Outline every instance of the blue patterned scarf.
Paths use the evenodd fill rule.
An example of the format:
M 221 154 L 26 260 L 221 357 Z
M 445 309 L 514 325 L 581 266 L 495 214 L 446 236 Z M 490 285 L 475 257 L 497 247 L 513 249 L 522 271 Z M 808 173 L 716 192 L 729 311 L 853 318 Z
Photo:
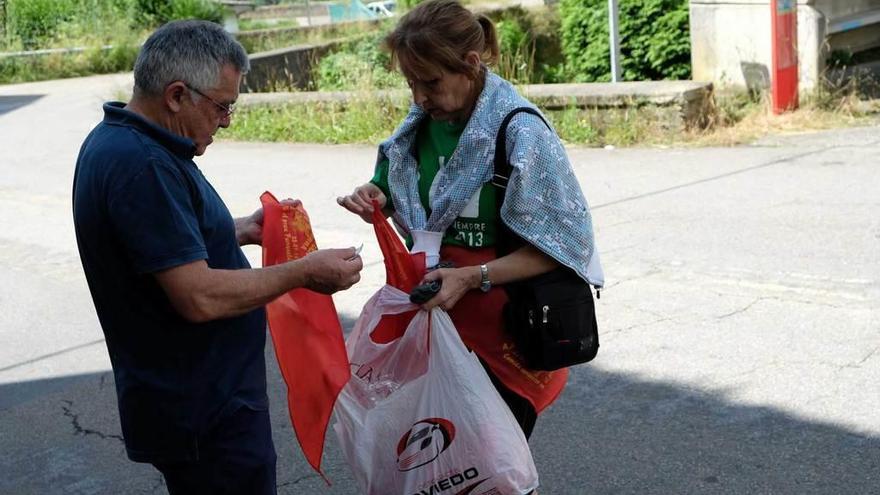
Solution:
M 513 168 L 501 212 L 501 218 L 511 230 L 560 263 L 571 268 L 585 280 L 598 288 L 604 286 L 604 277 L 595 245 L 590 211 L 559 137 L 536 116 L 520 113 L 511 119 L 508 127 L 506 144 L 509 161 Z M 389 159 L 389 186 L 395 210 L 394 221 L 407 230 L 445 231 L 460 214 L 477 191 L 492 178 L 496 134 L 504 117 L 514 108 L 535 106 L 520 95 L 510 83 L 487 70 L 484 88 L 453 154 L 440 170 L 433 186 L 430 204 L 432 214 L 428 217 L 418 198 L 418 164 L 414 155 L 416 135 L 422 120 L 430 116 L 414 103 L 407 116 L 391 137 L 380 145 L 378 160 Z

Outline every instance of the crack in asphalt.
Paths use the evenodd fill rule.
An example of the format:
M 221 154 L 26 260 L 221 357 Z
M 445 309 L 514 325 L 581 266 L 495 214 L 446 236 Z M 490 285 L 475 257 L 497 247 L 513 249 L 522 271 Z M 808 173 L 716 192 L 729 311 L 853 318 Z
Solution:
M 841 371 L 846 368 L 857 369 L 861 368 L 861 365 L 865 363 L 869 359 L 880 351 L 880 345 L 870 351 L 867 355 L 855 364 L 847 364 L 839 367 L 838 371 Z
M 744 307 L 731 312 L 717 317 L 715 318 L 719 320 L 731 317 L 731 316 L 742 313 L 748 310 L 753 306 L 759 302 L 764 300 L 766 298 L 759 297 Z
M 659 273 L 662 273 L 662 270 L 656 267 L 653 267 L 644 273 L 635 276 L 622 279 L 619 279 L 615 282 L 609 285 L 605 286 L 602 290 L 608 290 L 622 284 L 650 277 Z
M 616 334 L 622 333 L 637 328 L 650 326 L 659 323 L 667 321 L 674 320 L 674 317 L 667 317 L 644 323 L 635 324 L 628 327 L 606 331 L 601 333 L 601 335 L 607 337 Z
M 840 145 L 833 145 L 814 150 L 808 151 L 777 159 L 764 163 L 710 177 L 689 182 L 657 190 L 628 197 L 589 207 L 591 211 L 603 208 L 663 194 L 685 188 L 727 178 L 733 176 L 780 164 L 791 162 L 798 159 L 843 147 Z
M 82 427 L 79 422 L 79 415 L 72 412 L 73 405 L 73 401 L 67 400 L 63 400 L 66 406 L 62 405 L 64 416 L 70 418 L 74 431 L 74 435 L 84 435 L 82 436 L 95 435 L 102 439 L 112 438 L 124 442 L 124 438 L 120 435 L 104 433 L 100 431 Z

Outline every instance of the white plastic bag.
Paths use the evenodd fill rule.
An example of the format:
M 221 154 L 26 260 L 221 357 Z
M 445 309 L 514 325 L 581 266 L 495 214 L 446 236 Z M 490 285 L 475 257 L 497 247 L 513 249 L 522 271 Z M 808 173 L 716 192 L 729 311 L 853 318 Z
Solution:
M 474 354 L 466 349 L 446 312 L 439 309 L 416 312 L 403 337 L 386 344 L 375 343 L 369 336 L 384 314 L 397 314 L 419 309 L 408 301 L 408 294 L 390 286 L 384 286 L 366 305 L 346 345 L 352 367 L 352 378 L 337 400 L 335 429 L 344 454 L 363 493 L 374 495 L 426 495 L 466 493 L 502 495 L 527 493 L 538 486 L 538 477 L 527 442 L 519 426 Z

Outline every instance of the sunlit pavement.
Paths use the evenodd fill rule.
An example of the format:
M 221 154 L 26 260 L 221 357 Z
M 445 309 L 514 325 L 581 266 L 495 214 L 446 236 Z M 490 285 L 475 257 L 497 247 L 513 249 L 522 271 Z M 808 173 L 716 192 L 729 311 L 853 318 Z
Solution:
M 563 397 L 539 420 L 532 444 L 542 482 L 541 495 L 600 493 L 872 493 L 880 486 L 880 284 L 880 134 L 876 127 L 765 139 L 755 146 L 719 149 L 570 149 L 570 155 L 591 205 L 608 284 L 598 304 L 602 348 L 595 362 L 575 368 Z M 127 93 L 131 75 L 114 75 L 0 87 L 0 306 L 3 316 L 0 329 L 0 493 L 118 494 L 164 492 L 160 476 L 150 467 L 126 461 L 121 440 L 109 361 L 76 253 L 70 210 L 70 190 L 75 157 L 82 139 L 101 116 L 100 103 Z M 369 226 L 337 207 L 333 199 L 369 177 L 376 154 L 371 146 L 326 146 L 218 142 L 197 162 L 236 215 L 253 211 L 263 190 L 304 200 L 320 247 L 364 245 L 365 272 L 361 284 L 334 298 L 344 322 L 349 328 L 364 302 L 384 281 L 381 259 Z M 270 382 L 280 493 L 357 494 L 333 435 L 329 435 L 323 468 L 334 484 L 328 487 L 304 462 L 289 426 L 284 389 L 269 348 Z M 259 250 L 248 248 L 249 258 L 258 266 Z

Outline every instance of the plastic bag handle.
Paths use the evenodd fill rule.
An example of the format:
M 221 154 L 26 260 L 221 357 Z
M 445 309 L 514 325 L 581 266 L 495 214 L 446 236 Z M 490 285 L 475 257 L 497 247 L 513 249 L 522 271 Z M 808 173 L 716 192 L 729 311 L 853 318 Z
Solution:
M 384 262 L 386 269 L 386 284 L 408 293 L 421 281 L 424 275 L 424 253 L 410 254 L 397 234 L 382 213 L 377 201 L 373 200 L 372 224 L 384 258 Z

